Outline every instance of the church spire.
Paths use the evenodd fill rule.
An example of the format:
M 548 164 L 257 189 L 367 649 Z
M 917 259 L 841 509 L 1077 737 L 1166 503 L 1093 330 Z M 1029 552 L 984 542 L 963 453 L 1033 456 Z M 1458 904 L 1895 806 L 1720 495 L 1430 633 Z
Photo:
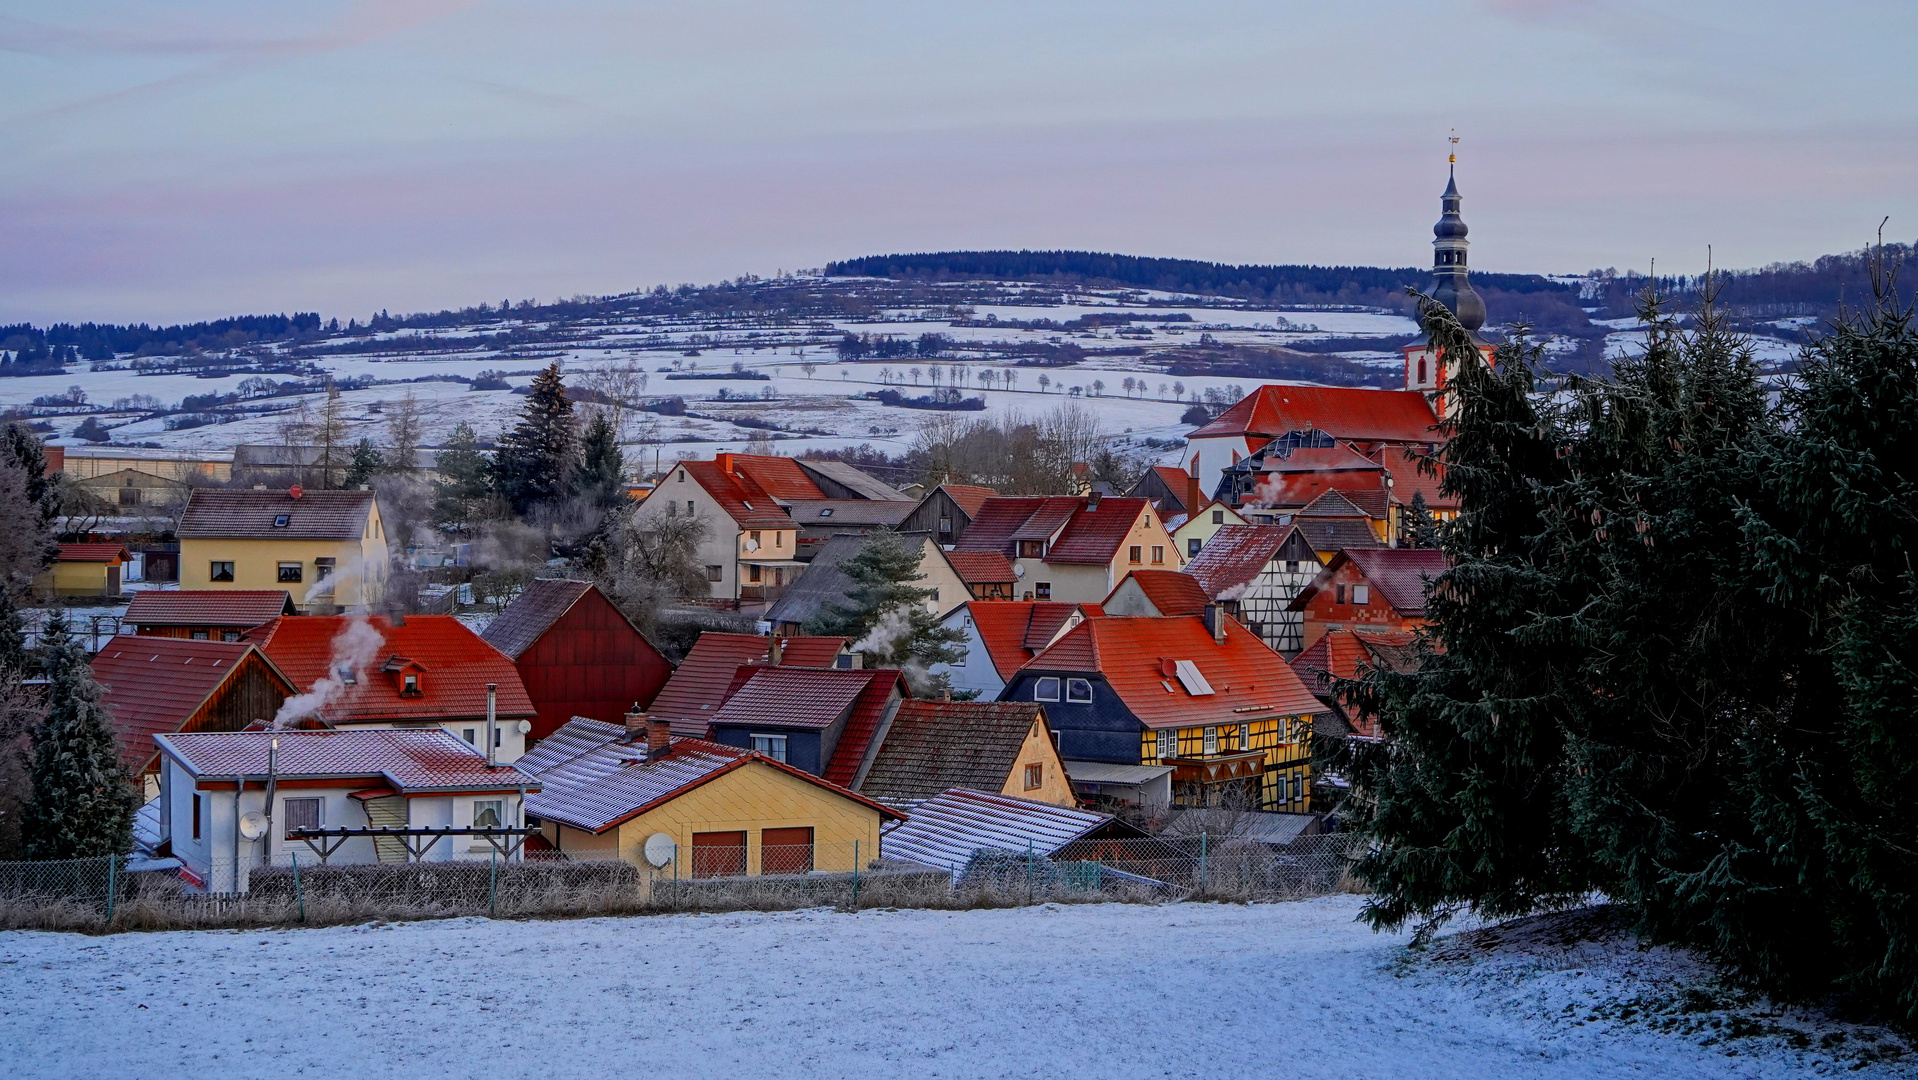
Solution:
M 1483 301 L 1472 288 L 1468 280 L 1467 251 L 1470 245 L 1466 238 L 1468 229 L 1461 215 L 1462 198 L 1457 189 L 1455 174 L 1457 135 L 1449 137 L 1453 148 L 1448 159 L 1448 185 L 1441 198 L 1442 216 L 1434 228 L 1434 285 L 1432 295 L 1454 313 L 1467 331 L 1477 331 L 1485 323 L 1486 313 Z

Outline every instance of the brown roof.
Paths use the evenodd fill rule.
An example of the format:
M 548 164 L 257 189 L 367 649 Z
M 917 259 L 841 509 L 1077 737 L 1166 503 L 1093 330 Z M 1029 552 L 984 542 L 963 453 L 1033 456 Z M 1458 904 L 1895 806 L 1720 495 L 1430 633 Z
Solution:
M 1135 521 L 1149 507 L 1146 499 L 1105 496 L 1095 507 L 1088 497 L 1051 496 L 1047 497 L 994 497 L 985 501 L 956 545 L 960 551 L 997 551 L 1010 557 L 1015 554 L 1017 541 L 1053 539 L 1044 557 L 1046 563 L 1108 564 L 1129 536 Z
M 1032 702 L 993 703 L 908 700 L 902 703 L 860 790 L 869 797 L 895 803 L 921 801 L 953 786 L 997 792 L 1004 788 L 1033 724 L 1044 720 L 1044 707 Z
M 1349 562 L 1354 565 L 1379 595 L 1401 615 L 1417 617 L 1424 614 L 1427 584 L 1447 569 L 1449 565 L 1443 552 L 1435 549 L 1400 548 L 1350 548 L 1338 551 L 1314 579 L 1304 587 L 1288 606 L 1290 610 L 1305 610 L 1314 596 L 1331 582 L 1339 569 Z
M 362 538 L 375 501 L 373 493 L 362 491 L 306 491 L 297 500 L 286 490 L 194 489 L 176 533 L 180 538 L 235 539 L 349 540 Z M 275 524 L 284 515 L 286 525 Z
M 128 550 L 124 545 L 113 543 L 59 543 L 58 562 L 86 562 L 119 563 L 127 561 L 130 557 Z
M 772 638 L 755 635 L 707 632 L 702 634 L 648 708 L 648 714 L 669 720 L 674 734 L 703 739 L 714 713 L 725 703 L 741 665 L 767 659 Z M 790 637 L 783 639 L 782 665 L 797 667 L 831 667 L 847 639 L 835 637 Z
M 298 614 L 289 594 L 285 590 L 147 590 L 135 593 L 123 621 L 138 626 L 196 626 L 249 628 L 261 625 L 279 616 Z
M 1184 572 L 1195 580 L 1204 595 L 1215 600 L 1238 600 L 1281 549 L 1293 526 L 1261 525 L 1227 525 L 1219 528 L 1186 566 Z
M 585 594 L 596 587 L 590 582 L 556 579 L 536 579 L 527 585 L 518 597 L 488 625 L 481 636 L 488 643 L 510 658 L 516 659 L 529 648 Z
M 1131 571 L 1113 590 L 1114 594 L 1129 580 L 1133 581 L 1160 615 L 1193 615 L 1202 613 L 1209 598 L 1206 592 L 1189 572 L 1165 570 L 1140 569 Z M 1106 603 L 1112 603 L 1112 595 L 1108 594 Z
M 118 737 L 123 763 L 137 775 L 155 756 L 154 736 L 178 732 L 215 690 L 240 668 L 257 647 L 247 642 L 222 642 L 146 636 L 116 635 L 91 659 L 93 675 L 107 690 L 105 701 Z M 291 681 L 269 661 L 262 664 L 286 696 L 299 692 Z M 246 718 L 272 720 L 271 716 Z
M 955 551 L 943 552 L 948 562 L 961 579 L 968 584 L 1012 583 L 1016 580 L 1012 564 L 1003 553 L 996 551 Z

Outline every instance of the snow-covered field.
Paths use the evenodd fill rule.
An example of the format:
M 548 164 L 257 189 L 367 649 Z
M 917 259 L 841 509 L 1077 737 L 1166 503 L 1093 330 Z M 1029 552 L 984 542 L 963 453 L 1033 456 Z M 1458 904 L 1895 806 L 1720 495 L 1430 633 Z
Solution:
M 11 1078 L 68 1077 L 748 1077 L 1032 1077 L 1435 1078 L 1788 1077 L 1853 1069 L 1865 1078 L 1912 1075 L 1880 1033 L 1754 1004 L 1719 1010 L 1709 970 L 1686 955 L 1620 940 L 1565 946 L 1545 927 L 1451 938 L 1427 953 L 1408 953 L 1404 936 L 1375 935 L 1354 922 L 1359 899 L 1342 896 L 1292 904 L 1047 907 L 992 911 L 833 911 L 534 922 L 472 920 L 290 931 L 129 934 L 95 938 L 58 934 L 0 933 L 0 1054 Z

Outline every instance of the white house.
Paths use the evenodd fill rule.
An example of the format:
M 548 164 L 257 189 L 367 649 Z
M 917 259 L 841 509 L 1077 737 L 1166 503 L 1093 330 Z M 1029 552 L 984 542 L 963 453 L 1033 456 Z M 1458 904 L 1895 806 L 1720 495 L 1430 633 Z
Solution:
M 484 753 L 442 729 L 253 731 L 159 735 L 153 739 L 161 754 L 159 820 L 160 840 L 182 864 L 182 878 L 209 892 L 246 892 L 253 867 L 290 865 L 296 853 L 303 865 L 317 865 L 320 856 L 305 840 L 289 838 L 290 829 L 514 828 L 524 826 L 522 799 L 541 787 L 537 778 L 510 765 L 488 766 Z M 333 837 L 330 864 L 409 861 L 408 840 L 420 850 L 420 861 L 491 858 L 497 849 L 487 836 L 466 834 L 440 837 Z
M 977 700 L 995 701 L 1014 671 L 1085 619 L 1104 616 L 1099 604 L 1032 601 L 973 601 L 946 614 L 940 626 L 964 633 L 961 659 L 951 664 L 933 664 L 931 673 L 947 675 L 954 691 L 978 691 Z

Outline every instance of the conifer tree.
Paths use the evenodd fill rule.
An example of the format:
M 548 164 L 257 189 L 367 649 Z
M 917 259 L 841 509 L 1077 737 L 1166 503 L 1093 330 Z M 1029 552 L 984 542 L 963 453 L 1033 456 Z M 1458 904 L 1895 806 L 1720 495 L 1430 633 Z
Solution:
M 934 592 L 915 583 L 925 579 L 919 571 L 924 547 L 892 530 L 880 529 L 868 534 L 857 553 L 838 566 L 853 583 L 844 603 L 829 603 L 803 626 L 809 635 L 846 637 L 876 665 L 904 667 L 917 693 L 944 687 L 946 678 L 930 676 L 925 669 L 931 665 L 959 660 L 963 634 L 940 626 L 936 615 L 925 607 Z
M 493 489 L 492 464 L 487 455 L 480 447 L 473 428 L 461 421 L 448 437 L 437 458 L 436 471 L 442 479 L 435 482 L 435 519 L 444 526 L 459 529 L 470 528 L 481 515 L 483 506 Z
M 67 859 L 124 854 L 132 849 L 132 821 L 138 804 L 133 783 L 122 761 L 113 725 L 81 644 L 70 635 L 64 615 L 58 614 L 48 622 L 40 648 L 48 684 L 46 717 L 33 733 L 32 800 L 23 823 L 23 847 L 27 858 L 37 860 Z
M 385 460 L 380 451 L 365 437 L 356 444 L 342 486 L 347 490 L 358 490 L 361 486 L 369 484 L 375 475 L 385 471 Z
M 528 399 L 515 426 L 501 438 L 494 459 L 494 479 L 498 491 L 516 513 L 523 515 L 534 505 L 561 500 L 572 494 L 577 452 L 572 401 L 567 397 L 557 361 L 535 376 Z
M 10 589 L 0 586 L 0 680 L 17 680 L 33 669 L 35 665 L 25 643 L 24 619 Z
M 619 508 L 625 500 L 624 462 L 614 427 L 606 410 L 595 410 L 581 438 L 581 455 L 574 479 L 574 487 L 582 497 L 603 511 Z

